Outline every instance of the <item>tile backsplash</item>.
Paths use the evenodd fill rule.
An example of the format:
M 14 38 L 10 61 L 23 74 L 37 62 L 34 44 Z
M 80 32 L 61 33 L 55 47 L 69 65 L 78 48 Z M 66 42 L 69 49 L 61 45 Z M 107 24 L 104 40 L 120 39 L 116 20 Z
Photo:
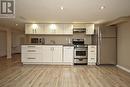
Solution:
M 41 37 L 43 37 L 45 40 L 45 44 L 53 44 L 51 43 L 60 44 L 70 44 L 71 43 L 72 45 L 72 39 L 84 39 L 85 40 L 85 44 L 91 44 L 92 43 L 91 36 L 88 36 L 83 33 L 76 33 L 72 35 L 29 35 L 25 36 L 27 37 L 27 43 L 30 43 L 30 38 L 33 37 L 38 37 L 36 36 Z

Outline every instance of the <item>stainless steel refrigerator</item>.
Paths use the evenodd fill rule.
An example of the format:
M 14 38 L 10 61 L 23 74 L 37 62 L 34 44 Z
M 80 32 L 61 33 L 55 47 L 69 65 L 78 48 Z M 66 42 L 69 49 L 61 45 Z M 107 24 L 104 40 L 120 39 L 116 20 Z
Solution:
M 116 26 L 98 26 L 97 30 L 96 28 L 96 34 L 97 32 L 96 36 L 97 40 L 96 39 L 97 43 L 97 48 L 98 50 L 97 53 L 98 51 L 97 56 L 98 59 L 97 60 L 97 65 L 105 64 L 109 64 L 116 65 L 117 61 L 117 31 Z

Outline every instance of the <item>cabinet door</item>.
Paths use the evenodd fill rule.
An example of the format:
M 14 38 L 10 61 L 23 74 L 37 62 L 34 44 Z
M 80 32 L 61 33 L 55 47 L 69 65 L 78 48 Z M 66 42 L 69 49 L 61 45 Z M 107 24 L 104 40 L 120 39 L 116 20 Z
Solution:
M 43 34 L 43 32 L 44 28 L 45 28 L 43 24 L 37 24 L 37 28 L 36 29 L 35 34 Z
M 86 24 L 76 23 L 78 24 L 73 24 L 73 27 L 76 28 L 85 28 L 86 26 Z
M 92 45 L 91 45 L 89 46 L 88 47 L 88 62 L 95 62 L 96 64 L 96 46 Z
M 63 34 L 64 25 L 62 24 L 45 24 L 45 27 L 44 34 Z
M 43 27 L 44 29 L 43 24 L 34 24 L 36 25 L 32 24 L 25 24 L 25 34 L 43 34 Z M 35 25 L 35 30 L 34 28 Z
M 72 63 L 73 65 L 73 51 L 74 47 L 66 46 L 64 48 L 64 52 L 63 56 L 64 54 L 63 58 L 63 62 L 68 63 Z
M 30 53 L 26 54 L 27 53 L 22 53 L 21 58 L 22 58 L 21 61 L 24 62 L 42 62 L 43 60 L 42 61 L 43 57 L 42 59 L 42 54 L 35 53 L 34 55 L 34 53 Z
M 53 57 L 53 62 L 56 63 L 61 63 L 62 61 L 62 46 L 54 46 Z
M 73 25 L 71 24 L 64 24 L 64 34 L 73 34 Z
M 44 34 L 55 34 L 56 32 L 55 28 L 54 30 L 52 26 L 54 25 L 51 24 L 45 24 Z
M 64 24 L 55 24 L 56 28 L 56 34 L 64 34 Z
M 52 59 L 53 53 L 52 55 L 53 47 L 49 46 L 43 46 L 43 62 L 50 63 L 52 63 Z
M 86 24 L 86 33 L 87 35 L 91 35 L 94 34 L 94 24 Z
M 25 34 L 34 34 L 34 30 L 33 29 L 32 24 L 25 24 Z

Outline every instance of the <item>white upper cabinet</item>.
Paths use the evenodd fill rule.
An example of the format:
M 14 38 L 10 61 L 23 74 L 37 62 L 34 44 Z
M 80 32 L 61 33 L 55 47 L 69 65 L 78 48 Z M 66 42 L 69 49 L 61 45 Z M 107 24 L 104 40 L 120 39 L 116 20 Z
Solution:
M 94 24 L 86 24 L 86 34 L 89 35 L 93 35 L 94 33 Z
M 25 24 L 25 34 L 43 34 L 43 30 L 44 28 L 43 24 Z
M 56 30 L 56 34 L 64 34 L 63 30 L 64 32 L 64 24 L 55 24 L 56 27 L 55 32 Z
M 45 24 L 45 27 L 44 34 L 63 34 L 63 30 L 64 28 L 63 24 Z
M 64 34 L 68 34 L 72 35 L 73 33 L 73 25 L 71 24 L 64 24 Z
M 86 24 L 78 23 L 80 24 L 73 24 L 73 27 L 76 28 L 85 28 L 86 26 Z
M 73 34 L 73 25 L 71 24 L 45 24 L 44 34 L 49 34 L 60 35 L 69 34 Z
M 73 35 L 73 27 L 76 28 L 86 28 L 86 35 L 93 35 L 94 33 L 94 24 L 25 24 L 25 34 L 40 34 L 55 35 Z

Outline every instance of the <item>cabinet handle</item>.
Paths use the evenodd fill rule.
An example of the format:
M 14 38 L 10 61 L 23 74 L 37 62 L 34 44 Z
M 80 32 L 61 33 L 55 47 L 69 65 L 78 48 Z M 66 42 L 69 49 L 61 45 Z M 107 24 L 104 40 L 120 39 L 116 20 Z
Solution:
M 37 59 L 35 58 L 26 58 L 29 59 Z
M 92 52 L 96 52 L 94 51 L 89 51 Z
M 34 46 L 27 46 L 30 47 L 36 47 Z
M 54 47 L 50 47 L 52 48 L 49 50 L 54 51 Z
M 35 28 L 35 33 L 37 33 L 36 29 Z
M 33 35 L 35 33 L 33 28 Z
M 36 52 L 36 50 L 28 50 L 28 52 Z
M 90 59 L 94 59 L 96 58 L 92 58 Z

